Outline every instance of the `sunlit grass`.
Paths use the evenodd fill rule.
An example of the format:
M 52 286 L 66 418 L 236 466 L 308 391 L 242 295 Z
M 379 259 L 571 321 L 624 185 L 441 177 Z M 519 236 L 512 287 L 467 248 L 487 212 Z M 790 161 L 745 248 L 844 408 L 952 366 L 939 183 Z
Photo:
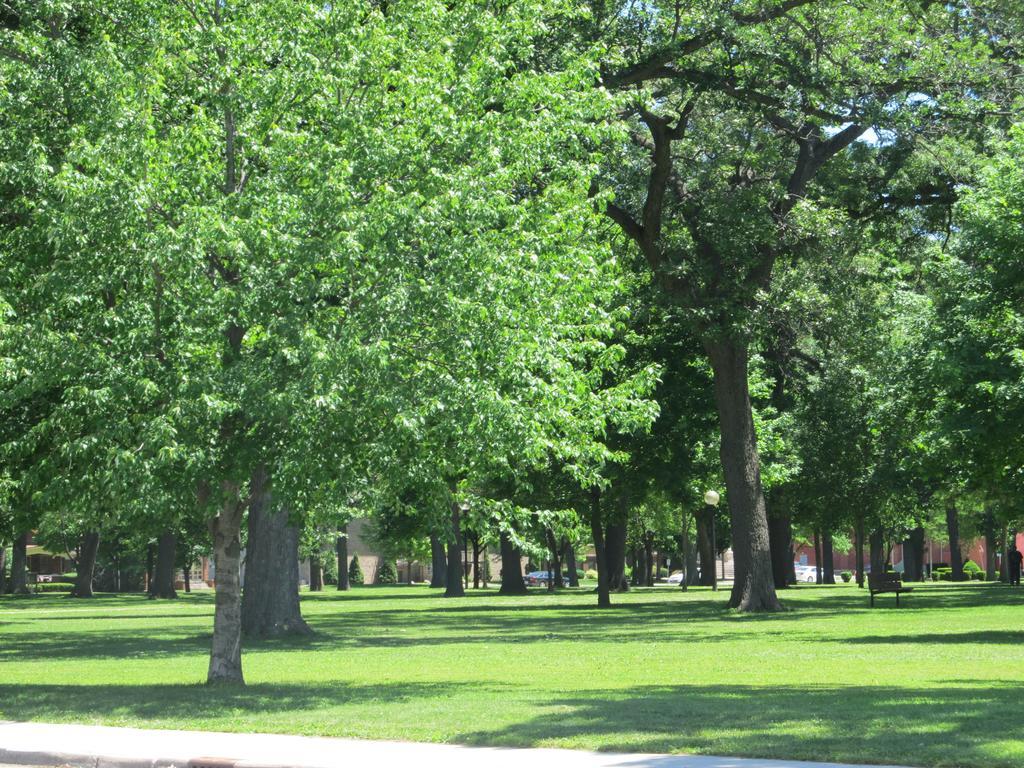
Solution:
M 557 746 L 617 750 L 675 751 L 935 766 L 1017 767 L 1024 764 L 1024 718 L 1020 717 L 1024 672 L 1024 593 L 993 584 L 919 586 L 898 611 L 883 597 L 874 611 L 856 587 L 802 587 L 786 592 L 787 613 L 744 617 L 722 608 L 727 593 L 663 588 L 614 596 L 615 609 L 599 612 L 592 592 L 502 598 L 489 591 L 450 601 L 423 587 L 369 588 L 304 596 L 303 609 L 315 637 L 247 644 L 244 659 L 247 688 L 222 690 L 203 687 L 213 608 L 211 594 L 196 594 L 171 602 L 152 602 L 141 596 L 103 596 L 86 603 L 58 596 L 0 599 L 0 718 L 145 726 L 277 732 L 484 744 Z

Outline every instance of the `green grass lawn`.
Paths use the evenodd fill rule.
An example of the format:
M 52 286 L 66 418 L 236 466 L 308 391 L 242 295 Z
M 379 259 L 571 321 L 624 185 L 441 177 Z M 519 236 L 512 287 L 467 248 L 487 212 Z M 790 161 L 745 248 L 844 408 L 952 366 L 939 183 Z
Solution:
M 744 617 L 721 608 L 727 593 L 656 588 L 614 597 L 616 608 L 598 611 L 593 593 L 533 594 L 520 598 L 500 598 L 491 590 L 450 601 L 423 587 L 370 588 L 303 596 L 303 612 L 316 633 L 313 638 L 248 643 L 243 657 L 247 688 L 223 689 L 203 686 L 211 628 L 212 594 L 185 596 L 174 602 L 152 602 L 141 596 L 102 596 L 86 602 L 53 595 L 0 599 L 0 718 L 175 728 L 275 732 L 482 744 L 721 754 L 921 765 L 1019 768 L 1024 762 L 1024 591 L 998 585 L 940 584 L 921 586 L 896 610 L 890 597 L 879 597 L 879 608 L 868 610 L 866 595 L 852 586 L 801 587 L 785 592 L 786 614 Z

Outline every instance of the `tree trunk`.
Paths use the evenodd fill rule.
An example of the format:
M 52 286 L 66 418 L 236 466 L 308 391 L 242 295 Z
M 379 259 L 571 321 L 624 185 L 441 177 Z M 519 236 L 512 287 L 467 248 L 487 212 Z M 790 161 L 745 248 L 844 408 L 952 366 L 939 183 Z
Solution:
M 83 537 L 78 554 L 77 561 L 78 572 L 71 596 L 81 598 L 93 598 L 93 580 L 100 537 L 99 533 L 95 531 L 87 531 Z
M 703 586 L 712 586 L 715 582 L 715 560 L 714 543 L 712 539 L 714 507 L 705 504 L 700 513 L 695 515 L 697 531 L 697 548 L 700 560 L 700 567 L 699 584 Z
M 564 549 L 563 556 L 570 587 L 579 587 L 579 579 L 576 564 L 576 557 L 574 549 L 567 539 L 564 543 Z
M 997 546 L 994 516 L 991 509 L 986 509 L 984 518 L 985 530 L 985 562 L 986 580 L 993 581 L 996 579 L 996 556 Z
M 241 551 L 240 530 L 245 506 L 238 497 L 239 489 L 236 484 L 225 482 L 222 488 L 225 497 L 218 515 L 210 521 L 215 569 L 215 604 L 214 627 L 207 684 L 237 683 L 244 684 L 241 661 L 242 620 L 240 578 L 240 559 Z
M 319 555 L 311 555 L 309 559 L 310 569 L 309 591 L 314 592 L 319 592 L 323 590 L 323 570 L 321 561 Z
M 643 550 L 639 547 L 635 547 L 630 555 L 632 571 L 632 576 L 630 580 L 632 586 L 638 586 L 642 585 L 641 576 L 643 569 Z
M 823 578 L 824 584 L 836 585 L 835 577 L 833 541 L 831 530 L 825 529 L 822 533 L 822 558 Z
M 785 589 L 792 583 L 790 579 L 790 572 L 793 568 L 792 529 L 791 516 L 783 514 L 769 516 L 768 520 L 769 530 L 769 542 L 772 566 L 773 583 L 776 589 Z
M 183 568 L 183 582 L 184 590 L 186 594 L 190 593 L 191 571 L 191 563 L 187 563 Z
M 605 539 L 605 549 L 609 578 L 609 590 L 619 592 L 626 592 L 630 589 L 625 573 L 626 544 L 627 536 L 627 524 L 623 521 L 608 524 Z
M 463 583 L 462 538 L 460 523 L 460 509 L 457 503 L 453 503 L 451 513 L 451 530 L 448 535 L 446 573 L 446 586 L 445 597 L 461 597 L 465 595 L 465 589 Z
M 505 595 L 522 595 L 528 592 L 523 578 L 521 562 L 521 553 L 506 533 L 503 530 L 500 534 L 501 568 L 501 585 L 498 594 Z
M 714 389 L 721 434 L 720 456 L 725 477 L 730 516 L 735 577 L 729 605 L 742 611 L 773 611 L 782 610 L 774 588 L 766 511 L 760 475 L 759 460 L 748 385 L 748 348 L 743 342 L 718 341 L 706 345 L 714 374 Z
M 473 570 L 473 589 L 480 589 L 480 569 L 479 565 L 480 559 L 480 551 L 479 536 L 474 534 L 472 538 L 472 546 L 473 558 L 472 562 Z
M 821 538 L 819 530 L 815 528 L 813 535 L 814 539 L 815 561 L 815 583 L 819 585 L 823 584 L 822 555 Z
M 310 634 L 311 630 L 302 617 L 299 599 L 299 563 L 298 556 L 299 530 L 290 524 L 288 510 L 274 509 L 267 471 L 260 467 L 253 475 L 251 482 L 252 499 L 250 503 L 247 526 L 248 534 L 246 554 L 245 583 L 242 599 L 242 631 L 247 635 L 257 637 L 273 637 L 292 634 Z M 217 570 L 218 596 L 220 591 L 220 567 L 218 563 Z
M 336 540 L 336 554 L 338 566 L 337 591 L 346 591 L 350 589 L 350 585 L 348 569 L 348 545 L 347 526 L 342 526 L 339 530 L 339 534 Z
M 1009 579 L 1009 575 L 1008 552 L 1010 545 L 1014 540 L 1015 534 L 1011 530 L 1009 526 L 1004 529 L 1001 548 L 1002 554 L 999 572 L 999 578 L 1002 583 L 1008 583 Z
M 654 580 L 657 574 L 658 564 L 654 559 L 653 546 L 653 537 L 646 535 L 644 537 L 644 577 L 642 582 L 645 586 L 654 587 Z
M 150 581 L 148 593 L 151 598 L 172 599 L 177 597 L 174 585 L 176 537 L 173 531 L 165 530 L 158 538 L 156 561 L 152 580 Z
M 0 539 L 0 595 L 6 594 L 6 542 Z
M 30 533 L 26 531 L 16 537 L 13 543 L 11 564 L 10 593 L 16 595 L 29 594 L 27 575 L 27 547 Z
M 958 511 L 955 500 L 946 501 L 946 518 L 949 541 L 951 576 L 954 582 L 963 581 L 964 577 L 962 556 L 960 550 L 960 545 Z
M 601 496 L 600 489 L 596 486 L 590 489 L 590 506 L 589 513 L 591 529 L 595 548 L 595 557 L 598 575 L 598 607 L 607 608 L 611 606 L 610 597 L 610 577 L 606 545 L 603 532 L 603 525 L 600 502 Z
M 550 530 L 546 530 L 546 535 L 548 546 L 550 553 L 550 561 L 548 585 L 548 591 L 554 591 L 562 586 L 562 580 L 561 557 L 559 544 Z
M 687 516 L 684 510 L 683 537 L 684 556 L 686 565 L 685 570 L 685 578 L 682 582 L 683 586 L 694 586 L 698 584 L 698 550 L 695 541 L 690 538 L 688 521 L 684 518 Z
M 435 534 L 431 532 L 430 537 L 432 560 L 431 577 L 430 588 L 442 588 L 446 586 L 447 582 L 447 568 L 445 548 L 439 537 Z
M 919 582 L 924 580 L 924 542 L 925 532 L 923 526 L 917 526 L 909 532 L 908 537 L 904 543 L 904 579 L 910 581 Z
M 883 532 L 881 528 L 876 528 L 871 531 L 869 538 L 870 554 L 870 565 L 871 573 L 875 575 L 884 574 L 886 569 Z
M 147 544 L 146 551 L 146 566 L 144 587 L 146 592 L 148 593 L 154 580 L 155 558 L 155 551 L 152 544 Z
M 856 521 L 855 530 L 856 573 L 856 580 L 859 588 L 864 588 L 864 571 L 865 567 L 864 560 L 864 522 L 862 517 L 858 517 Z

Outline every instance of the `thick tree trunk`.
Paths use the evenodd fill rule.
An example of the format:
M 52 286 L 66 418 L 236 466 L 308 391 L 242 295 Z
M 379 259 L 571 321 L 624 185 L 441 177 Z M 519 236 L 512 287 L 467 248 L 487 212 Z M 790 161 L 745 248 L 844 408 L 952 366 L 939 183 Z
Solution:
M 719 341 L 706 345 L 714 373 L 714 389 L 721 434 L 720 456 L 725 477 L 731 524 L 735 577 L 729 605 L 742 611 L 770 611 L 781 610 L 773 582 L 767 518 L 760 475 L 759 460 L 748 385 L 748 349 L 745 343 Z
M 608 524 L 605 537 L 605 551 L 609 578 L 608 583 L 610 591 L 625 592 L 629 591 L 629 583 L 625 573 L 626 546 L 627 536 L 627 524 L 623 521 Z
M 997 546 L 995 524 L 994 516 L 991 509 L 986 509 L 984 518 L 985 532 L 985 564 L 986 580 L 993 581 L 996 579 L 996 556 Z
M 252 498 L 247 522 L 248 538 L 246 552 L 245 584 L 241 602 L 242 630 L 246 635 L 256 637 L 273 637 L 292 634 L 310 634 L 311 630 L 302 617 L 299 599 L 299 563 L 298 556 L 299 530 L 289 523 L 288 510 L 275 509 L 265 469 L 261 468 L 253 474 L 251 485 Z M 220 591 L 220 567 L 218 563 L 217 570 L 218 596 Z
M 712 537 L 714 522 L 714 508 L 705 504 L 700 513 L 695 515 L 697 531 L 697 549 L 699 553 L 700 567 L 699 584 L 703 586 L 712 586 L 715 582 L 715 570 L 716 564 L 715 559 L 714 544 Z
M 466 594 L 463 582 L 462 541 L 460 514 L 460 509 L 457 503 L 453 503 L 451 514 L 451 530 L 448 534 L 446 572 L 446 586 L 445 597 L 462 597 Z
M 773 582 L 776 589 L 783 589 L 791 585 L 790 572 L 793 568 L 792 529 L 791 516 L 783 514 L 769 516 L 768 520 L 769 528 L 769 542 L 772 565 Z
M 338 566 L 337 591 L 346 591 L 350 589 L 350 585 L 348 569 L 348 545 L 347 526 L 344 526 L 339 529 L 339 534 L 336 540 L 336 555 Z
M 440 538 L 435 534 L 431 532 L 430 537 L 432 560 L 431 579 L 430 588 L 442 588 L 446 587 L 447 581 L 447 566 L 445 548 Z
M 174 581 L 176 550 L 176 536 L 171 530 L 165 530 L 158 538 L 156 561 L 149 587 L 148 593 L 151 598 L 172 599 L 177 597 L 174 585 Z
M 499 594 L 504 595 L 522 595 L 528 593 L 523 577 L 521 563 L 521 554 L 519 550 L 505 532 L 500 532 L 501 568 L 501 582 Z
M 855 530 L 855 548 L 856 570 L 856 580 L 859 588 L 863 588 L 865 583 L 864 574 L 865 567 L 864 558 L 864 522 L 862 517 L 858 517 L 856 521 Z
M 222 489 L 225 497 L 219 514 L 210 521 L 216 580 L 214 627 L 207 684 L 244 683 L 241 662 L 242 620 L 240 578 L 240 562 L 241 550 L 240 531 L 245 505 L 238 498 L 239 489 L 237 485 L 225 482 Z
M 924 538 L 925 534 L 923 526 L 917 526 L 909 532 L 908 537 L 904 543 L 904 579 L 908 581 L 919 582 L 924 580 Z
M 309 560 L 310 566 L 310 571 L 309 590 L 312 592 L 319 592 L 323 590 L 323 570 L 320 558 L 316 555 L 311 555 Z
M 576 564 L 576 557 L 574 549 L 567 539 L 564 544 L 564 552 L 563 556 L 570 587 L 579 587 L 579 579 Z
M 93 598 L 93 581 L 100 537 L 99 533 L 95 531 L 87 531 L 80 544 L 77 560 L 78 571 L 74 587 L 71 594 L 73 597 L 84 598 Z
M 870 555 L 870 565 L 871 573 L 876 575 L 885 573 L 886 569 L 883 532 L 881 528 L 877 528 L 872 530 L 869 537 Z
M 29 593 L 27 574 L 27 547 L 30 533 L 26 531 L 17 536 L 13 543 L 11 563 L 10 594 L 20 595 Z
M 607 556 L 607 550 L 603 532 L 603 525 L 601 509 L 601 494 L 599 488 L 595 487 L 590 490 L 590 506 L 589 513 L 591 529 L 595 548 L 595 556 L 598 575 L 598 607 L 607 608 L 611 606 L 610 597 L 610 591 L 609 568 Z
M 960 542 L 958 512 L 955 500 L 950 499 L 946 504 L 946 518 L 949 541 L 951 576 L 953 581 L 963 581 L 964 577 L 962 556 L 960 550 Z
M 830 530 L 826 529 L 822 532 L 822 558 L 823 580 L 825 584 L 835 585 L 834 551 L 832 534 Z

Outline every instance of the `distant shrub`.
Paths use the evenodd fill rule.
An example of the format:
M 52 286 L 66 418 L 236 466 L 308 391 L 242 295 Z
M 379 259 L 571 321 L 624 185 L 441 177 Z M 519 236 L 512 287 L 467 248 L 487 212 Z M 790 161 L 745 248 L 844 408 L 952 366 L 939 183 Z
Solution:
M 348 569 L 350 585 L 364 585 L 364 576 L 357 556 L 354 555 Z
M 397 577 L 395 567 L 392 561 L 386 559 L 381 561 L 378 567 L 376 575 L 376 583 L 379 585 L 392 585 L 397 583 Z
M 39 593 L 70 593 L 73 589 L 74 584 L 65 582 L 40 582 L 35 585 L 35 591 Z
M 627 579 L 631 578 L 633 573 L 633 568 L 627 565 L 624 569 L 624 574 Z
M 932 577 L 933 581 L 941 580 L 944 581 L 952 581 L 952 569 L 949 567 L 942 567 L 938 568 L 935 568 L 932 573 Z
M 853 576 L 852 571 L 845 570 L 840 573 L 841 578 L 844 583 L 848 583 L 852 580 Z
M 669 574 L 669 570 L 666 568 L 658 568 L 658 578 L 668 578 Z
M 963 571 L 970 578 L 976 578 L 980 575 L 983 579 L 984 571 L 980 566 L 969 558 L 963 565 Z
M 598 577 L 596 570 L 588 570 L 584 572 L 583 577 L 586 580 L 592 580 L 597 581 Z

